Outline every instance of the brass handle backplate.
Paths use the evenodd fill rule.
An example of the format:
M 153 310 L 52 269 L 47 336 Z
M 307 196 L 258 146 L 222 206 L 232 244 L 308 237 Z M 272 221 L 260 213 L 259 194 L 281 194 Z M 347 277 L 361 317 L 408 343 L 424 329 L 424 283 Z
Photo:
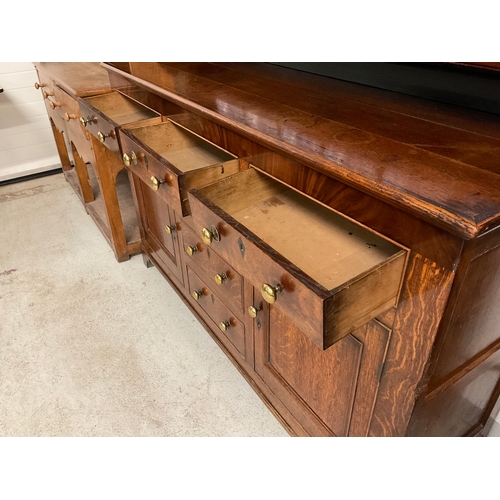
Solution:
M 266 283 L 262 285 L 261 290 L 262 297 L 269 303 L 271 304 L 275 303 L 277 299 L 277 295 L 282 292 L 283 288 L 280 284 L 273 286 L 270 285 Z

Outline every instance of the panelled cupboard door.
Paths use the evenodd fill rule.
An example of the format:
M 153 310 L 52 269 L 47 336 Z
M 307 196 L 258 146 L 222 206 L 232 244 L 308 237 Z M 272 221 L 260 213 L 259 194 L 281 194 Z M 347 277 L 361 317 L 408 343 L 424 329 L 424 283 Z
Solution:
M 290 319 L 273 306 L 262 301 L 258 302 L 257 292 L 254 296 L 261 308 L 254 322 L 255 344 L 255 370 L 281 402 L 292 411 L 302 426 L 312 436 L 367 436 L 391 331 L 375 319 L 325 350 L 320 349 L 292 323 Z
M 180 226 L 177 222 L 174 210 L 152 189 L 134 176 L 134 182 L 138 200 L 144 234 L 142 238 L 143 245 L 147 246 L 147 250 L 164 269 L 167 274 L 172 274 L 183 284 L 182 268 L 180 258 L 180 252 L 178 231 Z

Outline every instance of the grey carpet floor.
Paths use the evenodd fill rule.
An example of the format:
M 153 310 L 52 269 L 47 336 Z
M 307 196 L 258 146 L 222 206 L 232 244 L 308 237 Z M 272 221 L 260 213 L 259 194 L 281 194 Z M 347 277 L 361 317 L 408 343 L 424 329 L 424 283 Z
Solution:
M 0 436 L 288 436 L 286 432 L 155 268 L 147 269 L 139 255 L 124 263 L 117 263 L 111 250 L 62 174 L 0 187 Z

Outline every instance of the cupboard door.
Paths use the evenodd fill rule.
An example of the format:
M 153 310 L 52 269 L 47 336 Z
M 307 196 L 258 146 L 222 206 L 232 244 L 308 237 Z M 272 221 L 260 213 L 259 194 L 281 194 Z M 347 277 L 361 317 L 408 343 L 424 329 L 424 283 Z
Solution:
M 152 190 L 134 176 L 134 181 L 139 202 L 143 229 L 143 246 L 162 267 L 167 274 L 173 274 L 182 285 L 183 283 L 182 268 L 180 260 L 179 249 L 179 240 L 178 231 L 180 226 L 177 222 L 174 210 L 161 198 Z
M 271 390 L 294 415 L 306 431 L 311 435 L 360 436 L 367 435 L 391 332 L 388 328 L 377 321 L 373 320 L 324 351 L 319 350 L 315 344 L 294 325 L 290 319 L 277 308 L 260 301 L 255 294 L 255 303 L 259 303 L 261 308 L 254 323 L 255 341 L 255 369 Z

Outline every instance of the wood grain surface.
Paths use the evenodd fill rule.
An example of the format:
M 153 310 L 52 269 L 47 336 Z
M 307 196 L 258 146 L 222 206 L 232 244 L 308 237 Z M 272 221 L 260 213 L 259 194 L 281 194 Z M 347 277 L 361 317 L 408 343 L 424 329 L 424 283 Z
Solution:
M 357 120 L 367 117 L 367 123 L 351 123 L 353 104 L 347 98 L 330 107 L 320 91 L 324 78 L 308 79 L 313 92 L 305 96 L 300 86 L 294 86 L 293 82 L 301 78 L 300 72 L 288 69 L 281 73 L 289 76 L 287 82 L 247 77 L 247 66 L 235 64 L 230 67 L 206 64 L 179 64 L 141 63 L 135 65 L 129 78 L 168 99 L 270 148 L 284 153 L 314 169 L 319 170 L 397 206 L 401 206 L 424 219 L 429 220 L 455 234 L 471 238 L 497 225 L 500 221 L 500 183 L 494 155 L 498 139 L 464 130 L 458 131 L 448 124 L 448 118 L 441 120 L 437 116 L 432 122 L 393 111 L 390 119 L 381 112 L 383 106 L 374 109 L 363 107 L 363 112 L 354 113 Z M 395 122 L 396 133 L 392 129 L 383 135 L 377 120 L 384 124 Z M 440 129 L 433 136 L 446 139 L 445 148 L 426 132 L 433 127 Z M 350 106 L 351 110 L 348 120 L 337 111 Z M 328 93 L 329 99 L 335 99 L 335 93 Z
M 451 288 L 453 273 L 442 269 L 416 254 L 412 254 L 410 258 L 391 337 L 383 369 L 377 400 L 375 404 L 369 435 L 376 436 L 404 436 L 417 397 L 416 390 L 426 367 L 429 356 Z
M 475 435 L 484 430 L 500 393 L 498 366 L 499 341 L 496 299 L 500 213 L 500 169 L 497 158 L 500 147 L 500 117 L 262 63 L 132 63 L 105 67 L 115 85 L 136 92 L 147 91 L 158 98 L 158 107 L 172 111 L 172 120 L 238 158 L 234 172 L 254 167 L 355 221 L 410 252 L 403 280 L 394 303 L 356 325 L 354 330 L 323 351 L 316 333 L 323 325 L 327 289 L 322 284 L 322 262 L 312 264 L 312 279 L 301 254 L 295 264 L 287 255 L 287 244 L 294 245 L 293 230 L 268 225 L 263 201 L 282 196 L 282 191 L 268 193 L 244 182 L 203 188 L 201 184 L 218 180 L 217 172 L 179 187 L 189 192 L 194 216 L 178 217 L 171 211 L 177 230 L 188 226 L 196 231 L 190 238 L 197 241 L 202 227 L 215 225 L 222 238 L 208 246 L 195 242 L 198 249 L 216 251 L 219 258 L 242 277 L 243 311 L 206 276 L 211 269 L 205 254 L 200 266 L 181 251 L 173 260 L 162 255 L 161 214 L 165 212 L 165 200 L 152 201 L 153 192 L 135 176 L 137 203 L 140 209 L 144 251 L 172 283 L 292 434 L 322 436 L 402 436 Z M 189 282 L 199 278 L 219 305 L 234 314 L 245 328 L 244 341 L 231 342 L 217 327 L 214 309 L 198 307 L 189 297 Z M 261 282 L 273 279 L 284 286 L 277 303 L 269 306 L 260 295 Z M 256 201 L 257 227 L 246 229 L 245 218 L 256 215 L 246 209 Z M 302 226 L 291 253 L 299 253 L 306 230 Z M 253 321 L 245 311 L 250 304 L 260 309 Z M 292 301 L 289 309 L 282 308 L 282 298 Z M 207 194 L 219 190 L 215 203 Z M 162 151 L 144 150 L 161 158 Z
M 107 92 L 111 92 L 111 88 L 108 73 L 101 66 L 100 62 L 40 62 L 34 64 L 36 68 L 49 73 L 57 84 L 74 97 L 82 97 L 95 95 Z

